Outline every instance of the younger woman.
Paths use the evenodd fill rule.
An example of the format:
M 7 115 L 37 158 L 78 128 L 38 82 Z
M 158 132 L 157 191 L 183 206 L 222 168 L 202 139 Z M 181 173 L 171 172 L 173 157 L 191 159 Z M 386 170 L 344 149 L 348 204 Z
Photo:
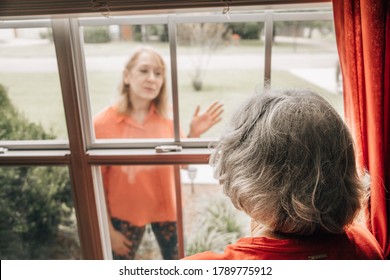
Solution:
M 102 172 L 107 203 L 110 218 L 109 226 L 112 250 L 114 259 L 134 259 L 135 255 L 145 231 L 145 225 L 150 224 L 158 242 L 164 259 L 177 259 L 176 209 L 175 204 L 174 171 L 172 166 L 159 165 L 161 166 L 106 166 L 102 168 Z M 94 123 L 96 138 L 172 138 L 174 134 L 173 121 L 168 117 L 165 64 L 161 56 L 153 49 L 144 47 L 135 52 L 125 67 L 120 93 L 120 100 L 115 104 L 105 109 L 95 117 Z M 222 104 L 215 101 L 204 113 L 200 113 L 200 107 L 196 108 L 190 127 L 189 137 L 198 137 L 221 120 Z

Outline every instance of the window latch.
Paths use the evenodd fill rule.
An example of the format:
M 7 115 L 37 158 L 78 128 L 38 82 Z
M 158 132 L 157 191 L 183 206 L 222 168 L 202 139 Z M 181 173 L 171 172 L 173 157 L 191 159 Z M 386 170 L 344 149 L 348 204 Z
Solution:
M 156 147 L 155 146 L 155 151 L 158 153 L 175 152 L 181 151 L 182 150 L 182 146 L 176 145 L 161 145 Z

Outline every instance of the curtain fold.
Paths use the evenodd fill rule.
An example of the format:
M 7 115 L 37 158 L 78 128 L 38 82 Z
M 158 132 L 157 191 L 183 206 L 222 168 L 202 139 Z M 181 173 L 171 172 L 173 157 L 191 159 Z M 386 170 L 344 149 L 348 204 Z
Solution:
M 390 258 L 389 232 L 390 218 L 390 136 L 390 10 L 390 0 L 333 0 L 333 10 L 337 44 L 343 79 L 345 118 L 355 138 L 359 165 L 370 172 L 371 180 L 371 195 L 368 209 L 368 227 L 374 235 L 383 249 L 387 258 Z

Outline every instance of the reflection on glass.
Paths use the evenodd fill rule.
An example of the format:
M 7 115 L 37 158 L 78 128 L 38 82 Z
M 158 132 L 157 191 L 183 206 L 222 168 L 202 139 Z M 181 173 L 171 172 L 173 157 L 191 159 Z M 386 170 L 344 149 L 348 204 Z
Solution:
M 68 169 L 64 167 L 42 166 L 38 167 L 0 167 L 0 259 L 81 259 L 81 253 L 73 204 Z
M 186 169 L 181 170 L 182 201 L 183 209 L 184 239 L 185 245 L 185 256 L 192 255 L 199 252 L 210 251 L 221 253 L 223 252 L 227 244 L 233 243 L 242 237 L 251 235 L 249 227 L 250 221 L 248 216 L 234 208 L 228 198 L 222 193 L 222 189 L 212 175 L 212 168 L 208 165 L 191 165 Z
M 179 96 L 180 108 L 180 122 L 184 128 L 189 127 L 193 113 L 193 105 L 200 105 L 201 110 L 205 110 L 209 104 L 217 100 L 224 104 L 224 111 L 221 122 L 202 136 L 213 138 L 220 135 L 220 131 L 231 112 L 245 95 L 253 94 L 257 88 L 263 88 L 264 64 L 264 42 L 261 36 L 264 24 L 259 22 L 241 23 L 183 23 L 177 25 L 177 40 L 178 44 L 177 51 Z
M 312 89 L 321 94 L 332 104 L 341 115 L 343 115 L 342 83 L 340 73 L 333 23 L 332 21 L 305 21 L 279 22 L 274 22 L 274 30 L 272 54 L 272 70 L 271 79 L 272 87 L 303 87 Z
M 114 259 L 178 259 L 178 254 L 177 218 L 176 199 L 174 177 L 174 169 L 172 166 L 160 165 L 148 165 L 142 166 L 126 165 L 116 166 L 102 166 L 101 170 L 106 199 L 109 218 L 109 227 L 112 250 Z
M 11 130 L 20 132 L 15 135 L 1 135 L 1 140 L 39 140 L 51 138 L 60 139 L 67 139 L 67 135 L 60 84 L 54 46 L 52 38 L 52 32 L 50 28 L 17 28 L 13 29 L 0 29 L 0 73 L 1 79 L 0 96 L 1 108 L 6 110 L 10 114 L 15 115 L 17 114 L 32 126 L 40 126 L 45 132 L 51 134 L 49 138 L 46 133 L 26 134 L 18 127 L 19 120 L 10 119 L 8 124 Z

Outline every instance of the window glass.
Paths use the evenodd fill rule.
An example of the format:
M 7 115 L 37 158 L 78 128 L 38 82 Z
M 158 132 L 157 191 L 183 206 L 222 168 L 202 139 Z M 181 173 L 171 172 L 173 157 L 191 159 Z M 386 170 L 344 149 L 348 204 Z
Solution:
M 213 178 L 211 166 L 206 165 L 189 165 L 186 169 L 182 169 L 181 174 L 183 214 L 185 255 L 191 255 L 199 252 L 208 251 L 212 251 L 218 253 L 222 253 L 227 245 L 233 243 L 242 237 L 250 236 L 250 218 L 242 212 L 237 210 L 232 204 L 229 198 L 224 195 L 222 190 L 217 181 Z
M 168 259 L 177 254 L 179 233 L 183 230 L 185 256 L 207 250 L 222 252 L 227 244 L 234 242 L 241 237 L 250 235 L 249 218 L 241 212 L 237 211 L 223 194 L 217 181 L 212 178 L 212 168 L 206 164 L 183 166 L 180 172 L 181 186 L 175 186 L 173 165 L 148 165 L 114 165 L 101 167 L 110 221 L 116 231 L 126 234 L 134 245 L 132 259 Z M 101 26 L 81 26 L 80 30 L 82 37 L 91 114 L 95 122 L 95 134 L 98 139 L 126 139 L 130 141 L 145 138 L 173 139 L 170 49 L 167 24 L 121 25 L 106 25 L 103 19 Z M 225 123 L 239 102 L 264 87 L 264 22 L 243 22 L 209 23 L 177 23 L 177 61 L 179 112 L 182 137 L 187 136 L 197 104 L 202 112 L 216 100 L 224 104 L 222 121 L 203 134 L 204 138 L 215 138 L 220 136 Z M 68 170 L 64 167 L 39 166 L 35 167 L 0 167 L 0 212 L 0 254 L 3 259 L 81 259 Z M 67 137 L 55 51 L 50 28 L 0 29 L 0 103 L 0 140 L 63 139 Z M 342 113 L 342 93 L 334 31 L 331 21 L 275 21 L 271 62 L 271 87 L 308 87 L 320 92 Z M 128 75 L 125 66 L 132 54 L 141 46 L 149 46 L 158 52 L 165 64 L 167 104 L 163 111 L 156 105 L 151 110 L 135 119 L 124 109 L 111 116 L 106 109 L 116 104 L 122 83 L 128 84 L 129 88 L 143 88 L 135 100 L 148 100 L 149 84 Z M 158 80 L 160 68 L 147 66 L 146 72 Z M 180 189 L 181 208 L 177 209 L 176 189 Z M 146 125 L 150 119 L 154 119 L 152 127 Z M 111 234 L 111 245 L 116 248 Z M 176 219 L 181 212 L 183 220 Z M 167 239 L 169 244 L 161 245 Z M 141 73 L 146 71 L 136 68 Z
M 157 138 L 172 139 L 174 135 L 173 128 L 172 113 L 170 68 L 168 34 L 167 25 L 130 25 L 84 26 L 80 29 L 83 34 L 84 42 L 84 50 L 86 63 L 88 84 L 91 107 L 91 113 L 94 120 L 99 115 L 95 131 L 96 139 L 111 139 L 124 138 L 128 139 L 141 138 Z M 162 64 L 157 55 L 146 61 L 136 58 L 134 64 L 128 64 L 130 59 L 142 47 L 151 48 L 159 54 Z M 129 114 L 130 108 L 140 109 L 144 108 L 144 101 L 155 104 L 153 108 L 148 112 L 135 117 Z M 158 98 L 159 102 L 151 102 L 153 93 Z M 149 74 L 153 74 L 153 83 L 148 80 Z M 165 97 L 158 88 L 163 89 L 165 84 Z M 124 76 L 126 70 L 131 77 Z M 136 94 L 129 95 L 130 90 Z M 165 78 L 163 67 L 165 63 Z M 131 99 L 127 98 L 132 95 Z
M 140 260 L 155 259 L 178 259 L 178 247 L 176 193 L 174 174 L 174 167 L 169 165 L 113 165 L 111 166 L 102 166 L 101 171 L 109 217 L 110 238 L 112 247 L 113 259 L 136 259 Z
M 110 236 L 114 259 L 156 260 L 177 258 L 179 248 L 178 241 L 182 232 L 184 240 L 184 254 L 189 255 L 206 250 L 222 252 L 226 245 L 235 241 L 242 237 L 250 235 L 250 218 L 242 212 L 237 211 L 228 198 L 224 196 L 217 181 L 212 177 L 212 169 L 208 164 L 203 165 L 190 165 L 182 166 L 180 170 L 181 185 L 178 187 L 181 194 L 181 209 L 176 208 L 176 193 L 174 179 L 174 167 L 167 165 L 114 165 L 101 167 L 102 176 L 110 222 L 113 228 L 110 232 Z M 121 257 L 119 253 L 123 236 L 130 240 L 132 245 L 128 251 L 129 255 Z M 178 216 L 183 218 L 178 220 Z
M 66 167 L 40 166 L 22 166 L 18 167 L 0 167 L 0 259 L 81 259 L 81 253 L 74 207 L 68 170 Z
M 333 22 L 328 20 L 323 20 L 319 21 L 274 21 L 274 29 L 272 53 L 272 68 L 271 81 L 272 87 L 304 87 L 312 89 L 321 94 L 334 106 L 341 115 L 343 114 L 342 84 Z
M 63 105 L 56 58 L 51 28 L 11 28 L 9 29 L 0 29 L 0 82 L 1 106 L 3 113 L 9 118 L 8 125 L 8 131 L 17 131 L 17 133 L 1 133 L 1 140 L 32 140 L 55 139 L 67 139 L 67 135 Z M 18 118 L 23 120 L 23 122 L 28 122 L 32 126 L 38 127 L 46 132 L 33 134 L 25 133 L 20 127 Z
M 257 88 L 263 88 L 264 72 L 264 40 L 261 36 L 264 26 L 262 22 L 206 23 L 182 23 L 177 25 L 177 43 L 178 78 L 180 111 L 180 120 L 181 126 L 188 130 L 197 105 L 199 105 L 201 112 L 205 111 L 213 102 L 218 101 L 224 104 L 224 111 L 221 122 L 204 133 L 201 137 L 214 138 L 220 135 L 220 131 L 233 109 L 246 95 L 253 94 Z

